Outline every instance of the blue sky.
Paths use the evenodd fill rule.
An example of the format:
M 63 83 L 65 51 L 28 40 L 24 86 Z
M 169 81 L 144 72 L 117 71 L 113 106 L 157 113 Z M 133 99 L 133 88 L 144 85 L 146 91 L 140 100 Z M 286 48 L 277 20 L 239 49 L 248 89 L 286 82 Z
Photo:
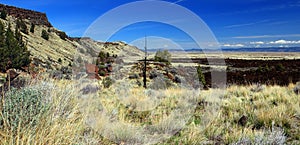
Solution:
M 300 0 L 249 0 L 245 1 L 227 0 L 167 0 L 167 2 L 175 3 L 190 10 L 201 18 L 207 25 L 216 37 L 222 47 L 277 47 L 300 46 Z M 71 36 L 83 36 L 91 24 L 98 18 L 114 8 L 135 1 L 127 0 L 64 0 L 45 0 L 41 1 L 31 0 L 2 0 L 2 3 L 19 7 L 30 9 L 47 13 L 48 18 L 54 27 L 64 31 Z M 159 42 L 159 39 L 170 40 L 175 43 L 180 45 L 185 48 L 193 48 L 197 47 L 190 36 L 183 31 L 171 25 L 155 22 L 143 22 L 130 25 L 115 33 L 108 41 L 117 41 L 119 40 L 138 45 L 138 40 L 147 35 L 152 41 L 157 43 L 152 47 L 172 47 L 165 41 Z M 161 14 L 153 12 L 159 17 Z M 129 17 L 125 15 L 120 18 Z

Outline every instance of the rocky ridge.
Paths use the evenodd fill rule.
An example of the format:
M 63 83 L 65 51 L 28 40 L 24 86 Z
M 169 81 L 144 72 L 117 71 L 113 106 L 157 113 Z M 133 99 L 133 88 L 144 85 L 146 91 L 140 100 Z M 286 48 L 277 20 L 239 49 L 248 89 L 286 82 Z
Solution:
M 21 19 L 26 19 L 30 21 L 32 23 L 38 25 L 43 25 L 48 27 L 52 27 L 51 23 L 49 22 L 47 17 L 45 13 L 38 12 L 30 10 L 19 8 L 12 6 L 11 6 L 0 4 L 0 11 L 4 11 L 3 10 L 7 12 L 7 14 L 13 17 Z

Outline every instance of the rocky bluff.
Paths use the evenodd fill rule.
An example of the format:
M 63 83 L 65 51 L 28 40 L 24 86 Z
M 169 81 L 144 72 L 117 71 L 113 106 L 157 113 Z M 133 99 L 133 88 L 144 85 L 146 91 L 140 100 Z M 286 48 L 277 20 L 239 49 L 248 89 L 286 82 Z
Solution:
M 20 19 L 26 19 L 28 20 L 32 23 L 38 25 L 44 25 L 50 27 L 52 27 L 51 23 L 49 22 L 47 17 L 45 13 L 38 12 L 30 10 L 19 8 L 12 6 L 11 6 L 0 4 L 0 11 L 5 10 L 7 14 Z

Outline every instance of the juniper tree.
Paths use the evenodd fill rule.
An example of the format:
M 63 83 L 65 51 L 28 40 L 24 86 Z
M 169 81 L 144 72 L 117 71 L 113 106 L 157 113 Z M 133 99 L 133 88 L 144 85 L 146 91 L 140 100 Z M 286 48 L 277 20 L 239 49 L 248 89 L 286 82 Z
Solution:
M 0 68 L 2 72 L 2 69 L 6 66 L 5 63 L 5 56 L 4 58 L 6 48 L 5 47 L 5 32 L 3 23 L 0 21 Z
M 32 23 L 30 28 L 30 32 L 33 33 L 34 33 L 35 26 L 36 25 Z
M 45 39 L 45 40 L 49 40 L 49 35 L 47 31 L 46 30 L 42 30 L 42 32 L 41 37 Z
M 0 16 L 0 18 L 6 20 L 7 14 L 8 13 L 4 10 L 3 9 L 0 13 L 1 13 Z
M 30 61 L 30 54 L 22 39 L 22 36 L 19 30 L 16 27 L 15 34 L 11 29 L 10 23 L 6 31 L 3 29 L 1 29 L 1 28 L 3 25 L 4 24 L 0 24 L 1 25 L 0 28 L 1 30 L 0 31 L 2 31 L 2 35 L 0 36 L 2 40 L 0 40 L 1 41 L 3 42 L 2 46 L 0 48 L 0 56 L 1 54 L 0 61 L 0 68 L 2 72 L 6 71 L 6 70 L 11 68 L 22 69 L 22 67 L 27 66 L 29 65 Z M 4 40 L 3 38 L 4 35 Z

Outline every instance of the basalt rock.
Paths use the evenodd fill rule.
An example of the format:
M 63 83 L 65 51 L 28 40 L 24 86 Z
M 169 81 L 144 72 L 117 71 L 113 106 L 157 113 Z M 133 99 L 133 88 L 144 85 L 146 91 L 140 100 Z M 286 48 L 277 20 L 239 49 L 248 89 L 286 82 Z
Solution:
M 26 19 L 30 21 L 32 23 L 36 25 L 44 25 L 50 27 L 52 27 L 51 23 L 49 22 L 47 17 L 45 13 L 38 12 L 30 10 L 19 8 L 12 6 L 11 6 L 0 4 L 0 11 L 5 10 L 7 14 L 16 18 L 22 19 Z

